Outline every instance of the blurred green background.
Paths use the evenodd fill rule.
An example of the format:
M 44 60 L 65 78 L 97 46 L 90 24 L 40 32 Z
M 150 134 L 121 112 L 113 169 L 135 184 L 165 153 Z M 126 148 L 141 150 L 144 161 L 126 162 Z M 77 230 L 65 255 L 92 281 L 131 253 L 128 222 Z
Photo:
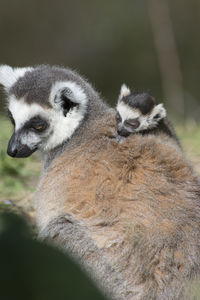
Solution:
M 164 102 L 168 110 L 168 114 L 174 122 L 187 156 L 193 163 L 197 170 L 200 171 L 200 127 L 199 123 L 200 115 L 200 40 L 199 36 L 200 22 L 200 0 L 120 0 L 116 1 L 78 0 L 69 1 L 63 0 L 52 1 L 42 0 L 0 0 L 0 64 L 8 64 L 14 66 L 24 66 L 42 64 L 53 64 L 67 66 L 78 71 L 89 79 L 107 102 L 114 106 L 118 96 L 121 84 L 125 82 L 129 86 L 136 91 L 147 91 L 156 97 L 158 102 Z M 34 210 L 30 204 L 33 192 L 39 175 L 40 165 L 37 155 L 27 159 L 13 160 L 6 155 L 6 146 L 12 130 L 8 122 L 5 118 L 5 98 L 1 88 L 0 103 L 0 193 L 1 208 L 11 205 L 20 205 L 34 215 Z
M 200 22 L 200 0 L 111 0 L 107 1 L 87 0 L 75 0 L 71 1 L 63 0 L 52 1 L 42 0 L 0 0 L 0 62 L 16 66 L 36 65 L 46 63 L 67 66 L 77 70 L 88 78 L 110 103 L 114 104 L 118 96 L 120 85 L 124 82 L 134 89 L 140 91 L 146 90 L 155 95 L 159 102 L 165 102 L 177 118 L 177 114 L 198 121 L 200 113 L 200 86 L 199 82 L 200 74 L 200 40 L 199 36 Z

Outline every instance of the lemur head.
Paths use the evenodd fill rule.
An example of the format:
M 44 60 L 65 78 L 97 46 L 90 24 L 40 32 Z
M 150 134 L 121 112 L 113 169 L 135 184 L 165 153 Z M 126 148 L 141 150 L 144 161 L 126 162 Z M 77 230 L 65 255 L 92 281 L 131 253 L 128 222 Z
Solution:
M 88 100 L 88 95 L 86 91 L 87 83 L 77 74 L 69 70 L 56 67 L 44 66 L 40 66 L 33 68 L 14 68 L 4 65 L 0 67 L 0 82 L 4 87 L 8 95 L 8 115 L 14 127 L 14 131 L 8 144 L 7 153 L 13 157 L 28 157 L 35 151 L 39 149 L 43 151 L 48 151 L 60 145 L 71 137 L 86 116 Z
M 166 115 L 166 111 L 162 104 L 156 105 L 154 98 L 147 93 L 136 94 L 132 93 L 128 87 L 124 83 L 121 88 L 120 94 L 116 109 L 117 111 L 116 115 L 117 127 L 117 131 L 119 135 L 126 137 L 132 133 L 138 132 L 156 127 L 161 119 L 163 119 Z

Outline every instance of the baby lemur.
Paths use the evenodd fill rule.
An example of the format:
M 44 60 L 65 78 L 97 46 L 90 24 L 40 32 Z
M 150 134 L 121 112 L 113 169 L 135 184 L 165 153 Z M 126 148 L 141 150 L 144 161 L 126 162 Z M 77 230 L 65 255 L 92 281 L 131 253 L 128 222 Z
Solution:
M 171 137 L 179 144 L 179 142 L 175 132 L 166 115 L 166 111 L 162 104 L 157 105 L 154 97 L 147 93 L 132 93 L 128 87 L 123 83 L 121 90 L 119 98 L 116 109 L 117 111 L 116 115 L 117 127 L 117 132 L 120 137 L 126 137 L 133 133 L 148 134 L 157 134 L 161 132 L 166 134 Z

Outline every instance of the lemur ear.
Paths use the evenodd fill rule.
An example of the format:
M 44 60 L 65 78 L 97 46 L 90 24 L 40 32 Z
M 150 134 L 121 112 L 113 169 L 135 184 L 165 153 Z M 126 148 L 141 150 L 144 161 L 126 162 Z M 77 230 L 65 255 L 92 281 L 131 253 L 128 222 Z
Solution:
M 1 65 L 0 68 L 0 84 L 4 86 L 5 89 L 9 89 L 13 84 L 16 81 L 13 68 L 7 65 Z
M 157 121 L 159 121 L 165 117 L 166 117 L 166 110 L 163 106 L 163 104 L 160 104 L 156 105 L 151 113 L 152 120 L 153 119 Z
M 55 97 L 55 103 L 58 103 L 60 106 L 62 110 L 65 117 L 70 110 L 79 105 L 78 103 L 73 101 L 74 100 L 74 96 L 72 92 L 69 88 L 68 89 L 67 87 L 60 90 L 59 97 L 57 94 Z
M 52 87 L 51 93 L 50 96 L 50 101 L 55 108 L 62 111 L 64 116 L 66 117 L 67 113 L 74 108 L 78 106 L 85 107 L 87 103 L 87 98 L 80 86 L 73 82 L 67 81 L 65 82 L 56 82 Z
M 130 89 L 129 89 L 124 83 L 121 87 L 119 98 L 119 100 L 126 96 L 130 95 L 131 93 Z
M 30 71 L 33 69 L 29 67 L 21 68 L 13 68 L 7 65 L 1 65 L 0 68 L 0 84 L 3 85 L 6 90 L 10 90 L 9 89 L 19 78 L 20 77 L 24 76 L 24 75 L 26 71 Z

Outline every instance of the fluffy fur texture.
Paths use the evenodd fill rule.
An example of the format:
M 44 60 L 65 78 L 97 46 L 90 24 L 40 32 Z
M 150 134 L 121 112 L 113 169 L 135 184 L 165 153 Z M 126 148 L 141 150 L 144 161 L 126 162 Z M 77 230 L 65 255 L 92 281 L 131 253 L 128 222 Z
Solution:
M 49 151 L 45 153 L 45 166 L 37 190 L 35 198 L 37 215 L 37 221 L 41 238 L 47 240 L 53 240 L 56 244 L 76 257 L 80 263 L 109 295 L 112 299 L 123 300 L 177 300 L 188 299 L 184 295 L 184 288 L 190 280 L 200 273 L 200 182 L 186 161 L 175 141 L 165 134 L 155 135 L 132 135 L 125 139 L 122 143 L 118 143 L 113 137 L 115 133 L 115 111 L 107 107 L 88 83 L 78 75 L 69 70 L 46 67 L 39 67 L 32 72 L 28 72 L 11 88 L 10 93 L 20 100 L 23 96 L 23 102 L 29 104 L 35 104 L 52 109 L 52 104 L 49 100 L 51 89 L 55 82 L 73 82 L 81 88 L 87 99 L 86 113 L 71 137 Z
M 15 121 L 15 130 L 19 130 L 26 122 L 32 118 L 37 115 L 44 115 L 45 113 L 44 109 L 39 105 L 36 103 L 34 103 L 30 105 L 25 102 L 24 99 L 19 100 L 15 98 L 16 97 L 12 95 L 9 100 L 9 103 L 8 108 L 12 114 L 13 117 Z M 48 110 L 47 113 L 49 112 Z
M 78 221 L 68 213 L 67 215 L 61 216 L 52 220 L 44 230 L 40 231 L 39 238 L 46 241 L 51 243 L 53 241 L 58 246 L 63 249 L 69 254 L 77 260 L 77 257 L 81 263 L 82 267 L 87 271 L 90 276 L 93 275 L 92 278 L 104 293 L 107 296 L 111 298 L 116 298 L 116 294 L 119 299 L 124 299 L 125 295 L 124 293 L 125 287 L 122 290 L 121 286 L 123 281 L 122 277 L 111 265 L 105 256 L 103 252 L 97 246 L 88 234 L 88 229 L 85 224 Z M 94 272 L 94 270 L 98 270 L 98 272 Z M 112 289 L 108 288 L 112 286 Z
M 84 264 L 89 265 L 94 277 L 98 276 L 103 271 L 102 267 L 97 273 L 93 262 L 98 259 L 99 252 L 122 279 L 118 282 L 116 290 L 112 285 L 113 299 L 184 299 L 182 293 L 185 282 L 199 272 L 200 264 L 200 234 L 199 230 L 200 220 L 200 209 L 199 205 L 200 189 L 198 180 L 174 141 L 164 135 L 159 138 L 152 135 L 145 136 L 135 135 L 130 136 L 121 144 L 110 138 L 115 128 L 114 116 L 110 115 L 106 118 L 103 118 L 96 123 L 84 142 L 75 148 L 68 146 L 68 150 L 54 160 L 44 174 L 39 185 L 36 196 L 38 223 L 43 232 L 43 236 L 49 236 L 49 224 L 56 218 L 58 224 L 59 216 L 69 214 L 84 226 L 88 237 L 99 251 L 94 251 L 94 259 L 84 259 Z M 55 225 L 54 230 L 58 244 L 64 240 L 66 247 L 70 247 L 70 240 L 74 234 L 65 236 Z M 78 257 L 82 257 L 81 250 L 83 246 L 91 250 L 87 239 L 83 239 L 79 247 L 74 247 L 74 251 Z M 79 244 L 78 237 L 75 243 Z M 108 282 L 107 289 L 111 287 Z
M 31 71 L 32 69 L 31 67 L 17 68 L 13 68 L 9 66 L 5 65 L 1 65 L 3 66 L 0 66 L 0 84 L 2 84 L 6 89 L 7 90 L 17 82 L 19 78 L 24 76 L 26 72 Z
M 120 94 L 118 99 L 118 103 L 122 103 L 121 102 L 125 104 L 129 107 L 132 108 L 137 109 L 144 115 L 151 113 L 156 104 L 154 97 L 153 97 L 147 93 L 131 93 L 131 91 L 124 83 L 121 88 Z
M 123 84 L 121 87 L 119 99 L 121 99 L 126 96 L 127 96 L 131 93 L 130 89 L 125 85 L 127 84 Z
M 52 116 L 49 122 L 51 125 L 53 133 L 50 137 L 47 144 L 45 145 L 44 150 L 47 151 L 54 148 L 59 145 L 64 141 L 70 138 L 83 119 L 86 113 L 87 107 L 87 102 L 88 100 L 85 93 L 83 91 L 80 86 L 73 82 L 69 81 L 65 82 L 56 82 L 53 86 L 51 90 L 50 98 L 50 102 L 54 109 L 52 112 Z M 69 112 L 66 117 L 63 114 L 60 103 L 61 97 L 58 92 L 63 90 L 67 91 L 67 95 L 73 102 L 78 104 L 78 106 L 71 110 Z M 55 109 L 57 113 L 55 115 Z
M 156 101 L 152 96 L 147 93 L 141 93 L 139 94 L 131 93 L 131 91 L 124 83 L 121 88 L 121 89 L 116 108 L 117 114 L 116 113 L 117 119 L 117 130 L 118 134 L 123 136 L 127 136 L 132 133 L 151 134 L 157 134 L 164 133 L 174 139 L 181 148 L 178 138 L 172 125 L 169 121 L 166 115 L 166 111 L 162 104 L 156 105 Z M 132 123 L 129 122 L 132 121 Z
M 8 91 L 9 101 L 8 108 L 15 121 L 15 126 L 16 140 L 20 141 L 20 144 L 28 146 L 31 150 L 37 148 L 44 152 L 49 151 L 60 145 L 69 139 L 80 125 L 90 109 L 93 104 L 93 99 L 99 95 L 94 94 L 93 90 L 88 83 L 75 73 L 71 71 L 56 67 L 52 68 L 48 66 L 39 66 L 35 68 L 23 68 L 20 72 L 20 68 L 14 69 L 8 66 L 2 66 L 0 69 L 2 72 L 2 83 Z M 26 121 L 38 116 L 46 121 L 49 125 L 48 130 L 40 134 L 31 130 L 27 131 Z M 62 101 L 63 103 L 63 93 L 66 98 L 73 102 L 76 105 L 65 114 L 63 112 Z M 14 76 L 15 80 L 11 86 L 10 73 Z M 95 103 L 93 108 L 96 106 L 104 107 L 103 103 Z M 18 74 L 25 76 L 16 77 L 16 69 Z M 88 107 L 88 98 L 91 100 Z M 95 112 L 92 117 L 96 117 Z M 86 94 L 84 90 L 88 90 Z
M 139 128 L 134 129 L 134 132 L 137 132 L 145 130 L 150 129 L 157 127 L 159 121 L 165 117 L 166 117 L 166 112 L 163 106 L 163 104 L 159 104 L 155 106 L 149 115 L 143 115 L 139 109 L 133 108 L 122 102 L 119 102 L 116 108 L 120 115 L 122 119 L 122 124 L 125 120 L 132 119 L 138 119 L 140 124 L 138 127 Z M 159 115 L 159 119 L 154 119 L 154 118 L 158 113 Z

